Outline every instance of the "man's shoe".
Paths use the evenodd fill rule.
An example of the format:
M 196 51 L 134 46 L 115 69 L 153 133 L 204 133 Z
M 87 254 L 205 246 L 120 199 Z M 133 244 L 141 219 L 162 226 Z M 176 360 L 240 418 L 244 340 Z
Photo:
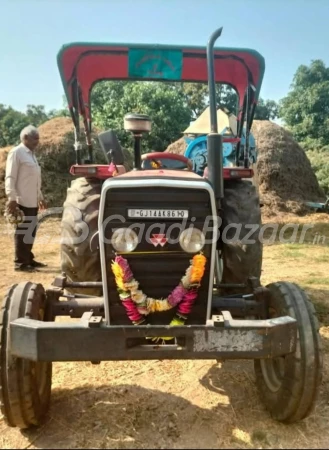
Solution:
M 20 266 L 15 267 L 15 271 L 32 272 L 36 272 L 37 270 L 36 268 L 29 264 L 23 264 Z
M 46 264 L 33 260 L 30 265 L 34 267 L 47 267 L 47 264 Z

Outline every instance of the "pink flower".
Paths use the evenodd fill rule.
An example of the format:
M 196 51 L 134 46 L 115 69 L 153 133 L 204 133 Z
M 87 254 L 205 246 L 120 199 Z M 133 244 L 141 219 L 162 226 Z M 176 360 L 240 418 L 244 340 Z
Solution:
M 187 292 L 187 291 L 183 286 L 182 284 L 179 284 L 172 292 L 168 297 L 168 303 L 174 307 L 175 306 L 180 303 L 182 299 Z
M 184 297 L 182 301 L 179 305 L 178 308 L 178 312 L 185 315 L 189 314 L 191 311 L 194 303 L 197 296 L 197 290 L 192 290 L 188 292 L 187 292 Z
M 130 299 L 123 301 L 123 305 L 125 306 L 129 319 L 133 322 L 137 322 L 141 320 L 142 318 L 142 316 L 138 311 L 134 302 Z

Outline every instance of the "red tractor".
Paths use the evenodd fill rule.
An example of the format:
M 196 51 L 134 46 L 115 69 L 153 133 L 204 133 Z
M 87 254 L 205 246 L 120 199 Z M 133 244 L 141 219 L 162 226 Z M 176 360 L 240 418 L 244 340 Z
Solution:
M 69 188 L 63 212 L 62 225 L 61 268 L 69 280 L 77 282 L 87 280 L 102 281 L 99 249 L 90 244 L 98 230 L 98 219 L 101 191 L 104 180 L 112 176 L 113 169 L 109 170 L 108 165 L 102 166 L 93 164 L 93 153 L 91 137 L 91 128 L 92 120 L 90 98 L 92 86 L 98 81 L 107 79 L 203 82 L 207 82 L 206 52 L 204 48 L 196 48 L 164 46 L 107 44 L 74 44 L 63 47 L 58 56 L 58 65 L 75 129 L 76 164 L 72 167 L 70 173 L 78 177 Z M 236 91 L 239 99 L 237 119 L 237 136 L 223 137 L 223 152 L 215 154 L 222 160 L 229 154 L 230 160 L 237 162 L 232 168 L 223 168 L 223 179 L 225 183 L 221 188 L 226 191 L 222 201 L 223 215 L 223 225 L 248 221 L 254 224 L 260 224 L 260 213 L 258 192 L 241 179 L 252 179 L 254 174 L 249 162 L 249 134 L 265 68 L 265 61 L 258 52 L 251 50 L 229 48 L 216 51 L 214 61 L 216 73 L 215 83 L 231 85 Z M 260 277 L 262 260 L 262 244 L 258 241 L 253 245 L 242 247 L 237 245 L 223 246 L 221 254 L 224 264 L 223 280 L 227 282 L 245 282 L 249 275 Z M 131 130 L 135 137 L 135 169 L 157 167 L 152 160 L 157 159 L 167 169 L 192 170 L 192 161 L 182 156 L 163 153 L 141 155 L 139 131 Z M 123 153 L 114 130 L 110 130 L 99 135 L 99 142 L 110 164 L 114 161 L 120 174 L 125 171 Z M 82 140 L 79 117 L 79 112 L 82 118 L 88 154 L 86 159 L 82 159 Z M 85 293 L 100 295 L 100 288 L 90 288 Z M 80 238 L 82 231 L 79 223 L 84 225 L 87 238 Z M 250 237 L 257 235 L 243 229 L 242 234 L 250 233 Z M 81 292 L 80 288 L 71 288 L 71 292 Z M 149 132 L 151 127 L 147 124 L 143 132 Z M 213 103 L 210 107 L 215 108 L 216 100 L 209 98 Z M 245 206 L 241 211 L 240 202 Z
M 165 359 L 253 359 L 261 399 L 274 419 L 290 424 L 307 417 L 315 404 L 322 374 L 319 330 L 314 308 L 303 290 L 291 282 L 275 282 L 263 287 L 260 282 L 262 261 L 261 216 L 258 194 L 250 180 L 253 174 L 250 164 L 248 138 L 264 73 L 264 58 L 254 50 L 223 48 L 214 49 L 215 40 L 222 34 L 220 28 L 210 38 L 207 48 L 154 45 L 100 44 L 73 44 L 63 47 L 58 56 L 58 64 L 76 132 L 76 163 L 70 171 L 79 178 L 72 182 L 63 211 L 62 274 L 46 289 L 40 284 L 25 282 L 10 286 L 0 313 L 0 388 L 1 410 L 9 426 L 24 428 L 40 424 L 46 416 L 49 407 L 53 361 L 91 361 Z M 207 166 L 202 176 L 193 172 L 189 158 L 167 153 L 152 153 L 141 156 L 141 136 L 151 130 L 151 119 L 143 114 L 126 114 L 123 128 L 134 135 L 134 169 L 126 173 L 122 152 L 113 129 L 98 136 L 110 164 L 101 166 L 92 163 L 90 92 L 94 82 L 104 79 L 121 80 L 126 79 L 209 83 L 210 131 L 207 137 Z M 215 83 L 229 84 L 235 88 L 239 98 L 237 135 L 230 139 L 217 132 Z M 236 163 L 234 167 L 223 167 L 223 143 L 231 143 Z M 89 159 L 82 160 L 79 115 L 83 122 Z M 54 321 L 59 316 L 70 316 L 81 321 Z M 240 146 L 243 127 L 245 131 L 245 146 Z

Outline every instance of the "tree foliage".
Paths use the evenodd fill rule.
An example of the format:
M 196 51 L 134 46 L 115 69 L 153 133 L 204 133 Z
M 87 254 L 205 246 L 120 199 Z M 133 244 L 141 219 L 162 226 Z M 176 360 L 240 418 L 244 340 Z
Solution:
M 256 107 L 254 118 L 254 119 L 259 120 L 273 120 L 278 117 L 278 114 L 279 106 L 275 101 L 271 100 L 264 100 L 260 98 Z
M 47 121 L 49 117 L 45 110 L 45 107 L 42 105 L 29 105 L 31 104 L 27 105 L 26 115 L 28 120 L 30 124 L 32 124 L 37 127 L 46 121 Z
M 16 110 L 10 106 L 0 104 L 0 147 L 3 147 L 11 145 L 15 145 L 19 143 L 20 131 L 26 126 L 31 124 L 37 127 L 48 120 L 54 117 L 68 115 L 68 110 L 52 110 L 47 113 L 43 105 L 27 105 L 26 111 L 25 113 Z
M 181 137 L 181 133 L 189 124 L 192 117 L 190 110 L 186 107 L 183 94 L 171 84 L 167 84 L 158 82 L 125 82 L 108 81 L 96 84 L 92 92 L 92 115 L 94 124 L 99 128 L 104 129 L 114 129 L 124 147 L 131 147 L 132 139 L 131 134 L 126 133 L 123 128 L 124 120 L 124 116 L 128 113 L 140 113 L 149 115 L 152 121 L 152 129 L 150 133 L 143 138 L 143 151 L 162 151 L 173 141 Z
M 313 60 L 309 66 L 303 65 L 299 66 L 294 76 L 290 91 L 286 97 L 281 100 L 280 105 L 280 116 L 285 122 L 292 132 L 296 140 L 309 148 L 316 144 L 322 146 L 326 145 L 329 140 L 329 68 L 325 66 L 324 62 L 320 60 Z
M 183 94 L 186 105 L 192 112 L 193 119 L 196 119 L 209 105 L 209 98 L 208 85 L 201 83 L 186 83 L 177 83 L 176 87 Z M 232 113 L 236 113 L 237 103 L 237 94 L 230 86 L 217 84 L 216 87 L 216 100 L 217 108 L 222 108 Z
M 307 155 L 311 163 L 312 167 L 316 174 L 318 180 L 321 187 L 324 191 L 327 196 L 329 196 L 329 145 L 324 147 L 319 150 L 312 150 L 307 152 Z
M 143 139 L 143 152 L 162 151 L 172 142 L 180 138 L 190 122 L 198 117 L 209 104 L 208 85 L 199 83 L 172 83 L 150 82 L 114 81 L 105 81 L 96 84 L 92 91 L 91 98 L 91 106 L 93 122 L 97 128 L 115 130 L 123 146 L 131 147 L 131 136 L 123 130 L 124 115 L 130 112 L 136 112 L 148 114 L 152 121 L 152 132 Z M 217 106 L 231 113 L 236 113 L 237 105 L 237 93 L 227 85 L 216 85 L 216 92 Z M 256 110 L 256 118 L 261 120 L 275 118 L 278 110 L 275 102 L 269 100 L 265 101 L 261 100 Z
M 304 147 L 310 160 L 313 169 L 321 186 L 327 195 L 329 195 L 329 88 L 329 67 L 326 67 L 323 61 L 318 59 L 312 61 L 309 66 L 303 65 L 299 66 L 294 76 L 290 91 L 280 102 L 279 114 L 293 134 L 296 140 Z
M 124 115 L 130 112 L 135 112 L 148 114 L 152 121 L 152 132 L 143 139 L 143 152 L 162 151 L 172 142 L 180 138 L 191 121 L 200 115 L 209 104 L 208 89 L 207 85 L 199 83 L 172 83 L 150 82 L 114 81 L 106 81 L 98 84 L 94 87 L 91 97 L 93 122 L 98 127 L 104 129 L 110 128 L 115 129 L 123 146 L 131 146 L 131 136 L 123 131 Z M 218 106 L 223 106 L 230 110 L 234 109 L 236 105 L 236 95 L 233 90 L 224 86 L 216 86 Z
M 18 142 L 21 129 L 28 125 L 29 121 L 26 114 L 20 112 L 15 110 L 11 106 L 8 107 L 0 103 L 0 148 L 9 145 L 14 144 Z

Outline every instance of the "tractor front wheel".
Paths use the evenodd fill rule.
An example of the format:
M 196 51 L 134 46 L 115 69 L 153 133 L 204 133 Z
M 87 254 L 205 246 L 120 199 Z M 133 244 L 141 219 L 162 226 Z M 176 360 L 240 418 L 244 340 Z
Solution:
M 52 362 L 35 362 L 23 359 L 17 358 L 11 354 L 10 337 L 10 323 L 14 320 L 24 317 L 42 321 L 47 320 L 46 299 L 44 288 L 39 284 L 27 282 L 14 285 L 9 289 L 0 310 L 0 408 L 7 424 L 11 427 L 18 427 L 22 429 L 40 425 L 44 420 L 49 408 L 51 392 L 52 374 Z
M 297 346 L 295 352 L 282 357 L 264 360 L 255 360 L 254 365 L 256 377 L 256 383 L 262 400 L 273 418 L 278 421 L 285 423 L 294 423 L 307 417 L 312 411 L 317 398 L 322 376 L 322 357 L 320 345 L 319 327 L 314 307 L 303 290 L 295 284 L 286 282 L 276 282 L 267 286 L 271 293 L 270 308 L 270 318 L 288 315 L 297 320 Z

